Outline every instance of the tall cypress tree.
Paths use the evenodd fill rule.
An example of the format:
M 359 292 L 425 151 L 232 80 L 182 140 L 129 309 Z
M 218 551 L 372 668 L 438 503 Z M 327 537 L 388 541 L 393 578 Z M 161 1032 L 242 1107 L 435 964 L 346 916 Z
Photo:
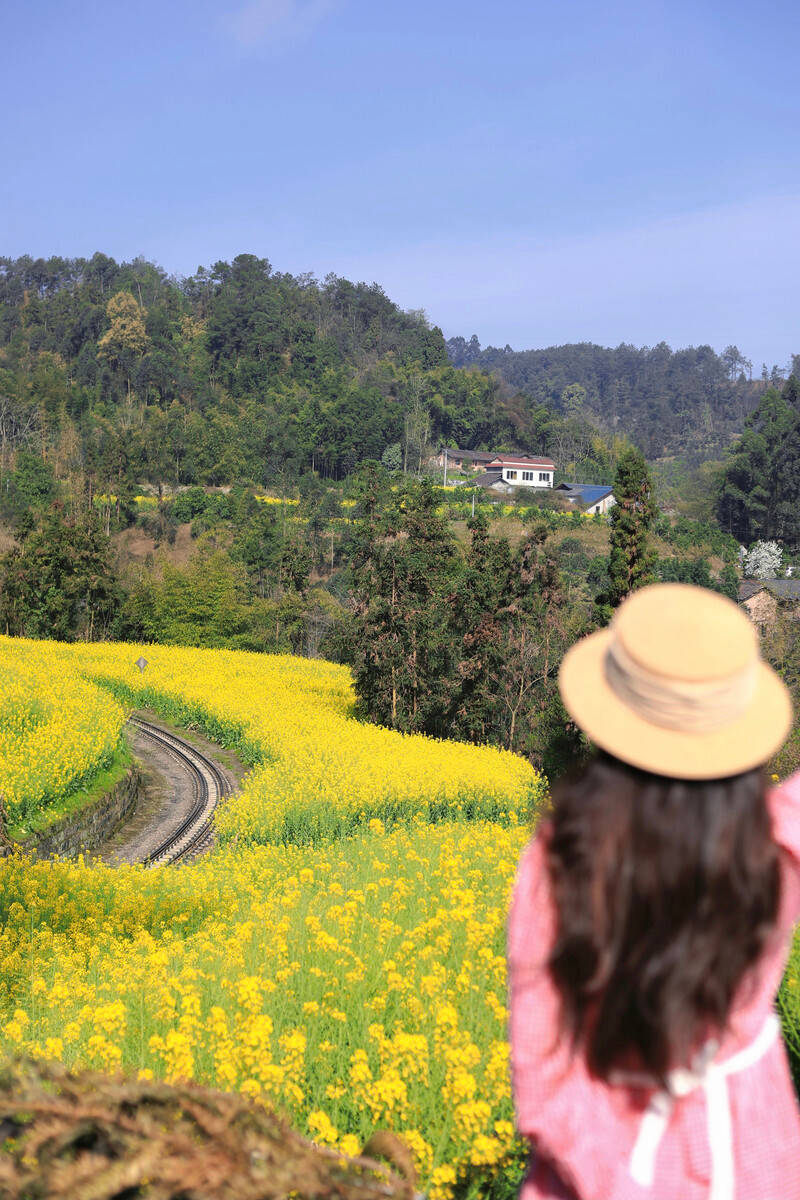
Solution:
M 355 605 L 352 633 L 352 668 L 359 709 L 374 720 L 405 732 L 422 732 L 440 735 L 446 731 L 445 718 L 450 699 L 449 677 L 452 639 L 449 631 L 446 598 L 452 588 L 454 545 L 445 520 L 437 511 L 437 499 L 429 480 L 409 482 L 383 521 L 372 521 L 370 511 L 365 508 L 359 539 L 360 550 L 352 569 Z
M 746 544 L 758 538 L 771 539 L 778 535 L 777 507 L 788 497 L 784 489 L 776 490 L 776 460 L 785 456 L 786 443 L 797 420 L 797 381 L 791 378 L 780 393 L 775 387 L 767 389 L 758 406 L 747 418 L 744 431 L 732 449 L 725 466 L 717 502 L 717 514 L 721 527 Z
M 614 482 L 614 496 L 617 504 L 611 509 L 610 524 L 609 586 L 603 600 L 608 605 L 616 608 L 627 595 L 653 581 L 654 553 L 648 549 L 648 532 L 657 514 L 651 481 L 643 455 L 634 447 L 630 447 L 620 457 Z
M 796 417 L 793 427 L 786 436 L 776 460 L 772 466 L 770 473 L 776 498 L 775 511 L 775 534 L 793 550 L 800 548 L 800 414 Z
M 490 537 L 487 517 L 480 512 L 468 524 L 471 530 L 471 542 L 460 578 L 449 599 L 451 628 L 455 639 L 454 651 L 456 659 L 451 685 L 453 692 L 448 735 L 476 742 L 485 742 L 495 739 L 498 723 L 497 687 L 505 666 L 504 612 L 512 589 L 512 553 L 507 539 Z

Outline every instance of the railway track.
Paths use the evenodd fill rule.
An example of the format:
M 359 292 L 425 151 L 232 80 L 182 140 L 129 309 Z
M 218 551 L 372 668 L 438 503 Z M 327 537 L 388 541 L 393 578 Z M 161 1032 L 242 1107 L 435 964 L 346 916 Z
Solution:
M 195 856 L 209 848 L 213 841 L 212 816 L 219 800 L 231 792 L 228 779 L 213 760 L 181 738 L 134 715 L 129 721 L 141 734 L 162 746 L 167 752 L 179 761 L 192 781 L 192 803 L 189 813 L 174 830 L 141 861 L 148 867 L 172 864 Z

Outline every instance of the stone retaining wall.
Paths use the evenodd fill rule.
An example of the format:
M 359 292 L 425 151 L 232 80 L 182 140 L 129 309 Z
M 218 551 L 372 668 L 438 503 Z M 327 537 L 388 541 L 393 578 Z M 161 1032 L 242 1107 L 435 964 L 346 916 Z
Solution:
M 104 843 L 132 815 L 141 796 L 143 787 L 141 774 L 137 765 L 133 764 L 124 778 L 110 791 L 94 802 L 79 811 L 65 816 L 56 821 L 44 833 L 25 839 L 21 844 L 26 851 L 35 851 L 38 857 L 44 858 L 55 856 L 72 859 L 82 852 L 91 853 Z M 0 845 L 0 856 L 4 849 Z

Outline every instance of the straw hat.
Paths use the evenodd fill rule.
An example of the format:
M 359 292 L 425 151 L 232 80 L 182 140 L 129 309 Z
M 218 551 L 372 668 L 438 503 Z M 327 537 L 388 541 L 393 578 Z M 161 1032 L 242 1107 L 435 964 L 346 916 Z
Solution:
M 577 642 L 564 657 L 559 676 L 561 695 L 568 712 L 594 743 L 622 760 L 653 773 L 684 779 L 711 779 L 734 775 L 763 763 L 783 744 L 792 721 L 791 701 L 784 683 L 760 657 L 757 632 L 736 604 L 708 590 L 681 584 L 656 584 L 633 593 L 617 611 L 610 626 Z

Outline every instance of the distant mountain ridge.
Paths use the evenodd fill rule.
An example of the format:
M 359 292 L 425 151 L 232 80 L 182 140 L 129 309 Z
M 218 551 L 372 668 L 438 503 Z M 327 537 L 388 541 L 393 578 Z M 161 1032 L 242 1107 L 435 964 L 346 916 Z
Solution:
M 532 401 L 566 415 L 579 409 L 591 416 L 607 431 L 624 431 L 651 459 L 678 454 L 692 461 L 719 457 L 735 435 L 741 433 L 746 416 L 755 409 L 768 383 L 781 383 L 781 376 L 751 380 L 752 364 L 732 345 L 720 356 L 708 345 L 673 351 L 666 343 L 640 348 L 625 343 L 611 349 L 590 343 L 578 343 L 524 351 L 481 346 L 475 335 L 468 341 L 462 337 L 451 337 L 446 344 L 451 363 L 461 367 L 475 366 L 493 372 Z

